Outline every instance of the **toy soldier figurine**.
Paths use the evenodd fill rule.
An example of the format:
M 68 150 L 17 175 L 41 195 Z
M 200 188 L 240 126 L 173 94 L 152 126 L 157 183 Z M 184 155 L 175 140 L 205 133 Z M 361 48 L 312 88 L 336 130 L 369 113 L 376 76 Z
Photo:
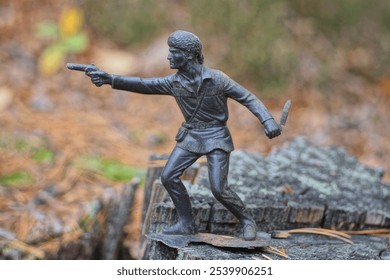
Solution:
M 163 233 L 173 235 L 190 235 L 196 232 L 190 199 L 187 191 L 180 178 L 186 168 L 190 167 L 198 158 L 204 155 L 207 157 L 209 177 L 212 192 L 216 199 L 224 205 L 240 221 L 243 231 L 243 240 L 256 240 L 256 225 L 254 220 L 248 212 L 239 196 L 229 188 L 227 180 L 230 154 L 234 148 L 231 136 L 226 124 L 228 117 L 227 99 L 232 98 L 248 108 L 259 120 L 264 127 L 266 135 L 271 138 L 281 135 L 281 128 L 260 100 L 253 94 L 221 72 L 204 66 L 201 41 L 196 35 L 185 31 L 176 31 L 168 37 L 169 52 L 167 58 L 170 64 L 170 68 L 178 70 L 175 74 L 159 78 L 145 78 L 121 76 L 109 74 L 100 70 L 93 65 L 78 69 L 76 65 L 68 64 L 68 68 L 75 70 L 84 70 L 97 87 L 107 83 L 114 89 L 124 90 L 144 94 L 170 95 L 174 97 L 185 119 L 176 136 L 177 143 L 169 158 L 161 176 L 162 183 L 169 194 L 175 206 L 178 217 L 177 223 L 168 228 L 164 229 Z

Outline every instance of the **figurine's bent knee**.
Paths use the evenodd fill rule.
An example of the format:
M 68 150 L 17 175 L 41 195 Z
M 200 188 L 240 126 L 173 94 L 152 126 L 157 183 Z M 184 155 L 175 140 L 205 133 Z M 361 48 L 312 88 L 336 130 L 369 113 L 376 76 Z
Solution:
M 178 176 L 175 176 L 175 175 L 168 172 L 163 172 L 161 176 L 161 182 L 165 188 L 169 188 L 176 184 L 180 183 L 180 180 Z
M 160 179 L 161 179 L 161 182 L 164 187 L 168 186 L 169 184 L 170 186 L 170 182 L 171 180 L 169 174 L 168 174 L 164 172 L 163 172 Z

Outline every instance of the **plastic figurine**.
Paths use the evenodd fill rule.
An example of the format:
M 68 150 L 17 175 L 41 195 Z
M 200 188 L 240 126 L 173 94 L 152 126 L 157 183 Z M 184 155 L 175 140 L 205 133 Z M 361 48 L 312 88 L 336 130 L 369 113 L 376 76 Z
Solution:
M 192 33 L 179 30 L 171 34 L 168 39 L 169 51 L 167 58 L 171 69 L 177 69 L 176 73 L 165 77 L 155 78 L 146 78 L 132 77 L 109 74 L 99 69 L 94 65 L 72 64 L 67 65 L 69 69 L 83 71 L 91 78 L 92 83 L 99 87 L 105 84 L 111 85 L 113 89 L 122 90 L 145 94 L 169 95 L 174 97 L 185 119 L 176 136 L 177 143 L 170 156 L 163 170 L 161 177 L 162 183 L 169 194 L 176 208 L 178 219 L 175 224 L 163 230 L 163 234 L 178 235 L 191 235 L 197 232 L 195 225 L 190 199 L 186 189 L 180 178 L 186 168 L 190 167 L 198 158 L 204 155 L 207 157 L 209 177 L 211 185 L 211 190 L 215 198 L 225 206 L 240 222 L 242 227 L 244 240 L 255 240 L 257 230 L 256 223 L 247 210 L 239 196 L 229 188 L 227 180 L 230 154 L 234 148 L 231 135 L 226 125 L 228 118 L 228 109 L 227 102 L 228 98 L 232 98 L 248 108 L 259 120 L 262 125 L 268 138 L 273 138 L 281 134 L 281 127 L 275 120 L 260 100 L 253 94 L 227 76 L 223 72 L 204 66 L 204 58 L 202 52 L 202 44 L 199 38 Z

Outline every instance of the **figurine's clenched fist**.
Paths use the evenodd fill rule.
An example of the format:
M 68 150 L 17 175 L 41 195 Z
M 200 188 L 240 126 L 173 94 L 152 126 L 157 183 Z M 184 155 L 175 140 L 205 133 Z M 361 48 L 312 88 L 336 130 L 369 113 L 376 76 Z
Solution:
M 279 125 L 277 123 L 273 118 L 266 120 L 263 125 L 264 125 L 265 131 L 265 135 L 266 133 L 267 137 L 271 139 L 280 135 L 281 133 L 281 129 Z
M 104 84 L 112 84 L 112 75 L 105 72 L 96 67 L 93 69 L 87 69 L 85 73 L 85 74 L 91 78 L 92 83 L 96 85 L 98 87 L 102 86 Z

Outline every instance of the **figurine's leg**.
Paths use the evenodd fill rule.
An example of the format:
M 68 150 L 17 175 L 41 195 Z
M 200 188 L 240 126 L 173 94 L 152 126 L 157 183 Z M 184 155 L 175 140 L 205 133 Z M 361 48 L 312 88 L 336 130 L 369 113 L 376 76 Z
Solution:
M 222 150 L 215 150 L 208 154 L 207 155 L 209 173 L 209 178 L 212 192 L 216 199 L 224 205 L 232 214 L 238 218 L 243 228 L 243 236 L 245 240 L 254 240 L 256 237 L 256 231 L 257 231 L 255 222 L 245 207 L 244 204 L 237 194 L 229 188 L 227 180 L 229 165 L 229 160 L 230 154 Z
M 180 178 L 186 168 L 190 167 L 199 157 L 200 155 L 193 153 L 177 147 L 176 146 L 171 154 L 161 176 L 161 180 L 163 185 L 169 194 L 175 206 L 178 217 L 177 223 L 171 227 L 164 230 L 163 233 L 168 234 L 193 234 L 196 232 L 190 199 L 186 189 Z

